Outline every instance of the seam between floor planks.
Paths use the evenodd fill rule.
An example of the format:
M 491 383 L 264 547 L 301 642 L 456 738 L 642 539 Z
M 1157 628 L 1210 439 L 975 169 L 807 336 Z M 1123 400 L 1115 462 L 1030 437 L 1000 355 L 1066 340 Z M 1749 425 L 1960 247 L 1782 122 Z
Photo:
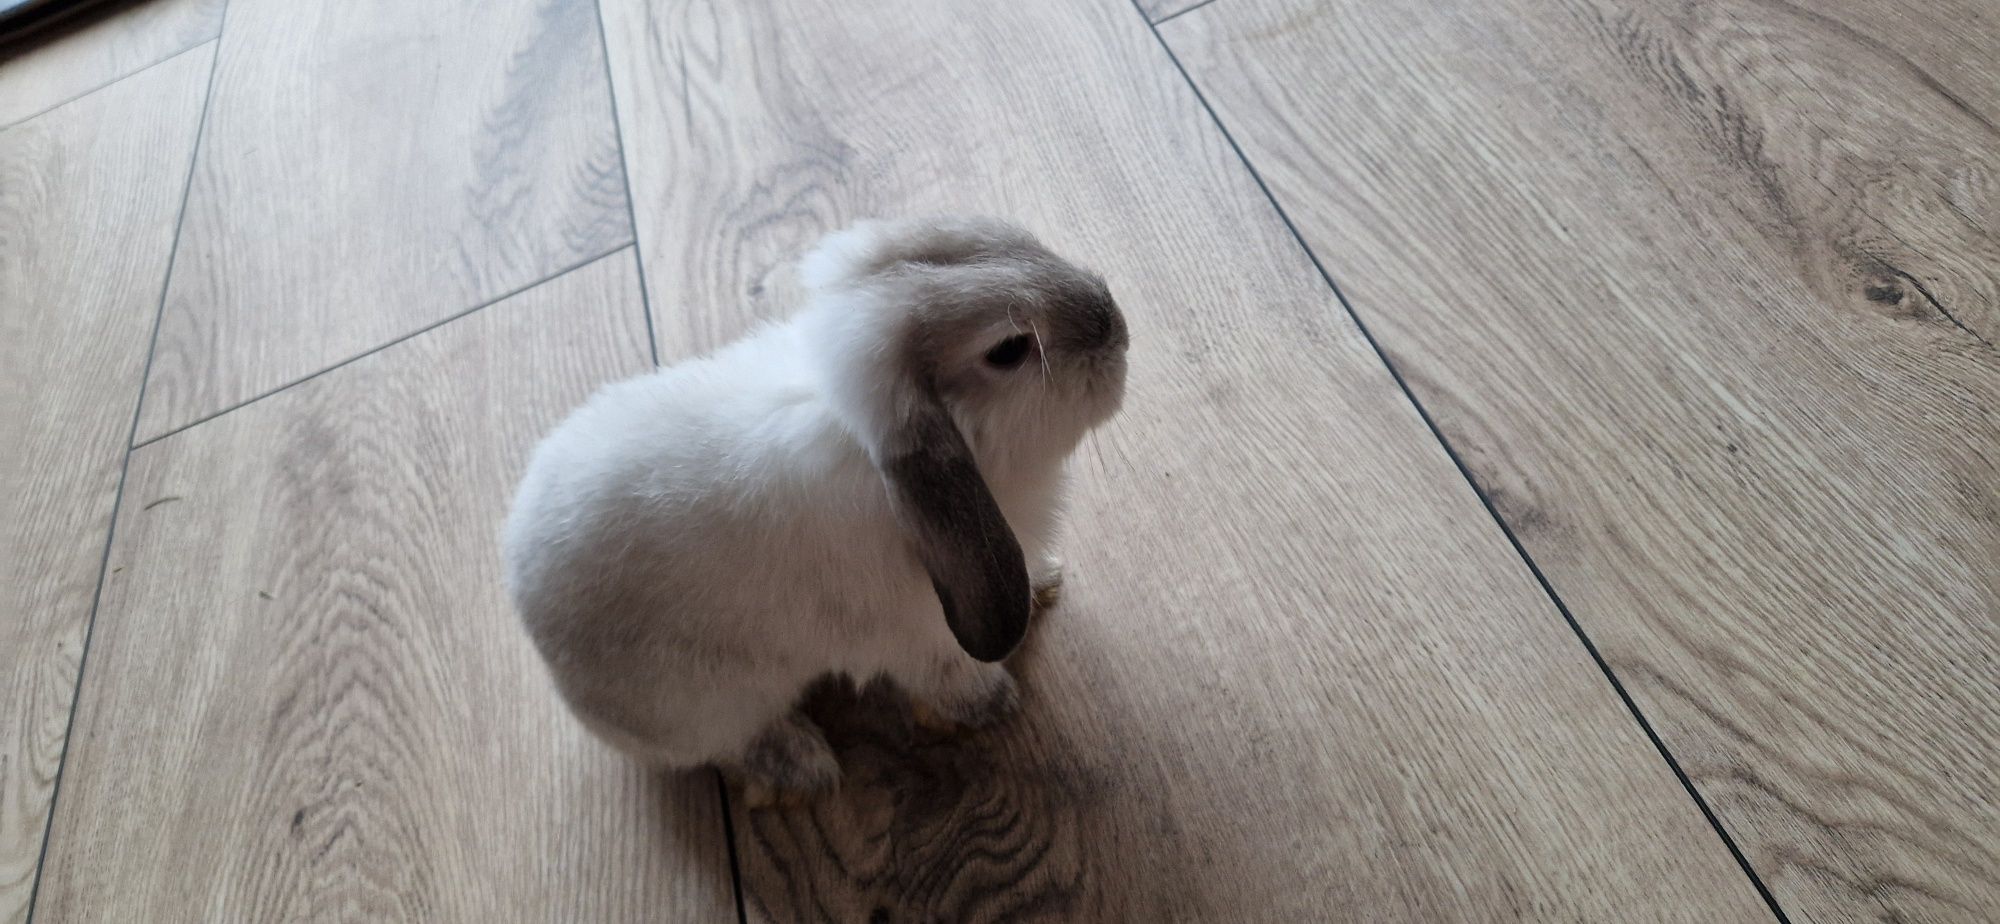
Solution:
M 637 269 L 641 303 L 644 316 L 648 351 L 655 369 L 659 366 L 658 347 L 645 272 L 638 239 L 638 225 L 631 180 L 631 174 L 617 102 L 617 93 L 610 63 L 610 47 L 605 27 L 601 0 L 592 3 L 595 11 L 603 63 L 604 79 L 614 131 L 614 142 L 619 154 L 620 168 L 627 206 L 628 224 L 632 238 L 630 244 Z
M 1792 924 L 1789 917 L 1675 757 L 1531 555 L 1436 422 L 1305 238 L 1172 48 L 1159 31 L 1159 24 L 1150 20 L 1139 0 L 1131 0 L 1135 12 L 1146 26 L 1293 238 L 1426 426 L 1534 578 L 1580 642 L 1600 672 L 1780 924 Z M 1214 0 L 1206 0 L 1175 15 L 1207 5 Z
M 748 924 L 747 906 L 745 899 L 736 839 L 735 827 L 731 814 L 731 806 L 728 794 L 728 782 L 719 770 L 711 770 L 716 786 L 721 812 L 722 825 L 727 857 L 731 874 L 732 891 L 736 908 L 738 924 Z
M 220 30 L 216 34 L 203 38 L 187 46 L 167 54 L 156 60 L 84 90 L 37 111 L 0 125 L 0 131 L 24 124 L 63 107 L 160 66 L 211 43 L 219 43 Z
M 180 205 L 177 211 L 173 238 L 161 284 L 144 364 L 141 373 L 126 445 L 100 559 L 99 572 L 85 624 L 61 747 L 50 792 L 43 832 L 26 910 L 26 921 L 31 924 L 35 917 L 65 771 L 100 605 L 138 428 L 148 378 L 150 374 L 169 285 L 177 258 L 196 166 L 199 162 L 221 51 L 223 25 L 226 21 L 227 5 L 225 1 L 214 37 L 193 47 L 211 46 L 211 68 L 205 84 L 202 105 L 189 158 Z
M 1147 19 L 1150 25 L 1157 26 L 1217 1 L 1215 0 L 1200 0 L 1196 3 L 1173 12 L 1156 20 Z M 1143 6 L 1140 10 L 1142 18 L 1147 18 Z
M 616 246 L 558 270 L 547 276 L 404 334 L 385 341 L 362 352 L 234 404 L 226 408 L 134 444 L 133 449 L 142 448 L 288 390 L 389 348 L 478 313 L 489 307 L 548 283 L 616 254 L 619 250 L 636 247 L 636 240 Z

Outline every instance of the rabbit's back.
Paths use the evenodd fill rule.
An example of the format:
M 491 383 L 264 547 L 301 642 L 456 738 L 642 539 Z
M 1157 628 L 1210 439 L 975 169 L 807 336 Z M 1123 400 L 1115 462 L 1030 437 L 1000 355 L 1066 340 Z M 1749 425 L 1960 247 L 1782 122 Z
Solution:
M 700 762 L 708 738 L 724 747 L 736 732 L 713 714 L 773 690 L 793 690 L 830 668 L 868 672 L 866 652 L 882 645 L 880 621 L 892 611 L 934 606 L 920 568 L 902 547 L 881 481 L 864 451 L 832 417 L 805 371 L 769 360 L 773 346 L 752 339 L 710 357 L 606 387 L 551 433 L 532 457 L 504 534 L 508 584 L 521 617 L 569 702 L 607 738 L 687 741 L 663 763 Z

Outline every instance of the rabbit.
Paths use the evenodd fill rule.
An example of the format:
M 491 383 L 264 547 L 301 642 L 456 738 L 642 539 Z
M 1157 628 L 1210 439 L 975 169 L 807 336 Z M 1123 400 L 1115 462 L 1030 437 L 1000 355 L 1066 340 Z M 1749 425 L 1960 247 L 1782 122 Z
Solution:
M 1088 431 L 1112 418 L 1124 400 L 1127 326 L 1103 279 L 1053 254 L 1023 229 L 991 218 L 940 218 L 862 223 L 824 238 L 798 265 L 808 303 L 787 321 L 767 325 L 710 354 L 600 389 L 534 449 L 503 532 L 505 578 L 513 601 L 559 692 L 587 729 L 643 762 L 666 770 L 716 765 L 759 793 L 809 797 L 838 787 L 840 768 L 823 734 L 797 708 L 807 685 L 827 675 L 894 680 L 920 709 L 955 725 L 978 727 L 1004 718 L 1019 706 L 1015 682 L 1001 662 L 1023 639 L 1035 601 L 1052 598 L 1061 578 L 1051 547 L 1065 485 L 1065 461 Z

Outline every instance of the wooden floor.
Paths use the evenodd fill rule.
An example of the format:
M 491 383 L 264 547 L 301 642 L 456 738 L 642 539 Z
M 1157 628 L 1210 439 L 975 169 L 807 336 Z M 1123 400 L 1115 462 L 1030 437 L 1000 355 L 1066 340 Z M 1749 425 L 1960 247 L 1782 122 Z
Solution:
M 960 0 L 899 4 L 666 0 L 154 0 L 114 3 L 0 54 L 0 768 L 0 921 L 1604 921 L 2000 921 L 2000 8 L 1980 0 L 1564 0 Z M 788 264 L 820 234 L 861 217 L 954 211 L 1008 215 L 1107 276 L 1135 331 L 1128 408 L 1078 454 L 1067 594 L 1017 659 L 1027 708 L 1002 729 L 950 739 L 913 729 L 894 690 L 826 690 L 812 702 L 846 768 L 842 792 L 810 807 L 748 814 L 706 773 L 653 777 L 591 739 L 557 703 L 498 586 L 497 527 L 529 446 L 595 385 L 709 349 L 798 303 Z

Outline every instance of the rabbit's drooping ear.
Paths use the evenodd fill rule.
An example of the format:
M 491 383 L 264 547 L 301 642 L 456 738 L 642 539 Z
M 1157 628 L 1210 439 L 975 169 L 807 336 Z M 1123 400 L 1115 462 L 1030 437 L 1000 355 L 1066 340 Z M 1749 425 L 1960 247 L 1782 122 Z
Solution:
M 938 274 L 984 253 L 1033 241 L 1023 231 L 989 221 L 964 218 L 864 223 L 827 237 L 801 264 L 801 275 L 816 304 L 798 323 L 822 366 L 833 410 L 863 444 L 888 485 L 896 515 L 933 584 L 950 630 L 968 655 L 987 662 L 1003 659 L 1024 637 L 1031 603 L 1024 555 L 977 465 L 967 441 L 940 397 L 935 378 L 935 353 L 965 336 L 951 319 L 964 314 L 965 280 L 940 280 Z
M 970 448 L 945 406 L 931 393 L 906 404 L 902 418 L 890 433 L 880 465 L 894 496 L 896 510 L 938 595 L 947 624 L 962 648 L 976 660 L 991 662 L 1004 658 L 1023 639 L 1030 614 L 1030 589 L 1023 553 L 975 463 Z

